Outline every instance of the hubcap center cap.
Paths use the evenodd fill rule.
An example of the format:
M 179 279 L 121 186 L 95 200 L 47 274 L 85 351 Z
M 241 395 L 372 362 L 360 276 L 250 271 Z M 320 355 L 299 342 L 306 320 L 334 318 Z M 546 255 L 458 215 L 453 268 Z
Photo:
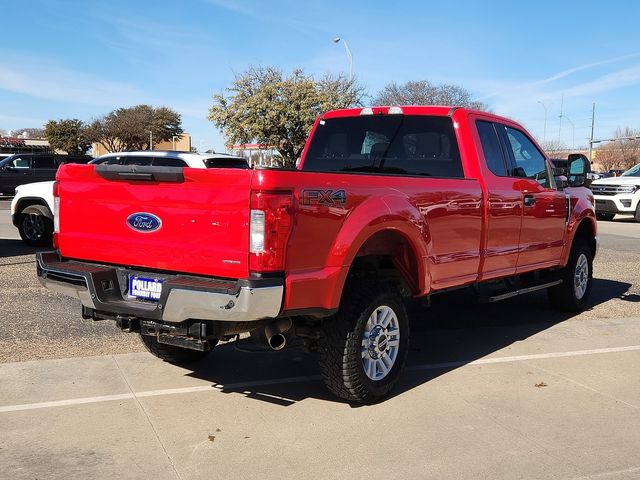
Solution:
M 380 358 L 381 354 L 384 353 L 387 347 L 389 339 L 383 327 L 377 324 L 371 331 L 369 338 L 369 342 L 368 349 L 370 356 L 375 359 Z

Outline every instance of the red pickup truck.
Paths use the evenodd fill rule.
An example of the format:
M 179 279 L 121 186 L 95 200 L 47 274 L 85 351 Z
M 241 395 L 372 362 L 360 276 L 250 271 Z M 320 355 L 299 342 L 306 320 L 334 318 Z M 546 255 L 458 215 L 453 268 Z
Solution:
M 318 117 L 296 169 L 242 168 L 201 169 L 118 165 L 65 165 L 60 169 L 55 186 L 55 251 L 37 254 L 38 279 L 50 289 L 79 298 L 85 319 L 113 319 L 124 331 L 137 332 L 153 355 L 178 364 L 202 358 L 218 341 L 246 332 L 259 333 L 277 351 L 295 334 L 320 355 L 320 363 L 327 387 L 346 400 L 370 403 L 386 395 L 400 377 L 408 350 L 409 322 L 404 303 L 410 298 L 423 298 L 452 289 L 471 286 L 484 293 L 483 300 L 493 301 L 545 288 L 553 305 L 570 311 L 585 308 L 592 284 L 592 261 L 598 249 L 593 197 L 585 185 L 588 166 L 584 158 L 575 158 L 564 173 L 552 167 L 543 151 L 520 124 L 492 114 L 455 107 L 410 106 L 361 108 L 332 111 Z

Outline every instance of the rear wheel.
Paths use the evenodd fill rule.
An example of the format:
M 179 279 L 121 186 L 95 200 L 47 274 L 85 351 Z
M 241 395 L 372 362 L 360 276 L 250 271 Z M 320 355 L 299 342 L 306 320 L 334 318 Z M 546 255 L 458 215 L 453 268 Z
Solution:
M 614 219 L 615 214 L 607 213 L 596 213 L 596 217 L 598 220 L 605 221 L 609 221 Z
M 177 365 L 184 365 L 196 362 L 207 356 L 211 351 L 205 351 L 193 350 L 166 344 L 159 343 L 156 336 L 144 335 L 140 335 L 140 337 L 147 350 L 155 356 L 169 363 Z M 214 344 L 212 343 L 212 349 Z
M 322 326 L 323 334 L 318 346 L 320 354 L 320 363 L 325 384 L 334 394 L 343 399 L 365 403 L 373 403 L 388 394 L 397 382 L 403 370 L 408 349 L 409 333 L 409 323 L 402 297 L 396 288 L 390 285 L 365 282 L 358 284 L 352 284 L 344 293 L 339 312 L 335 315 L 324 320 Z
M 20 214 L 18 226 L 20 236 L 24 242 L 31 246 L 46 246 L 51 244 L 53 233 L 53 223 L 51 219 L 44 215 L 41 209 L 32 207 L 28 207 Z
M 561 279 L 564 281 L 559 285 L 549 288 L 548 293 L 551 304 L 557 308 L 566 311 L 580 311 L 585 309 L 588 301 L 592 286 L 592 252 L 588 245 L 582 241 L 578 240 L 572 249 L 568 263 L 561 273 Z

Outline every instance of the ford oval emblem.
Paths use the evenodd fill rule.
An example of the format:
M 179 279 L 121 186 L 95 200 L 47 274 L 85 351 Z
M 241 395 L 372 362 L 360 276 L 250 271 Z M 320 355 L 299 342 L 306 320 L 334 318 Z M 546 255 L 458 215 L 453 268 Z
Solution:
M 161 228 L 162 222 L 158 217 L 152 214 L 143 212 L 139 212 L 131 214 L 127 218 L 127 225 L 132 229 L 140 232 L 147 233 L 154 232 Z

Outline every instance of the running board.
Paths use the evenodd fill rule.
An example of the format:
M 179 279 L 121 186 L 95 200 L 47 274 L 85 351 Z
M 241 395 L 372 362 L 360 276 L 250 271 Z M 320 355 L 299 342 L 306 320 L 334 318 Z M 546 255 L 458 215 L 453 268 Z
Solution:
M 505 293 L 493 296 L 479 299 L 479 301 L 483 303 L 492 303 L 500 301 L 517 296 L 530 293 L 536 291 L 544 289 L 558 285 L 562 283 L 561 279 L 547 283 L 520 289 Z

